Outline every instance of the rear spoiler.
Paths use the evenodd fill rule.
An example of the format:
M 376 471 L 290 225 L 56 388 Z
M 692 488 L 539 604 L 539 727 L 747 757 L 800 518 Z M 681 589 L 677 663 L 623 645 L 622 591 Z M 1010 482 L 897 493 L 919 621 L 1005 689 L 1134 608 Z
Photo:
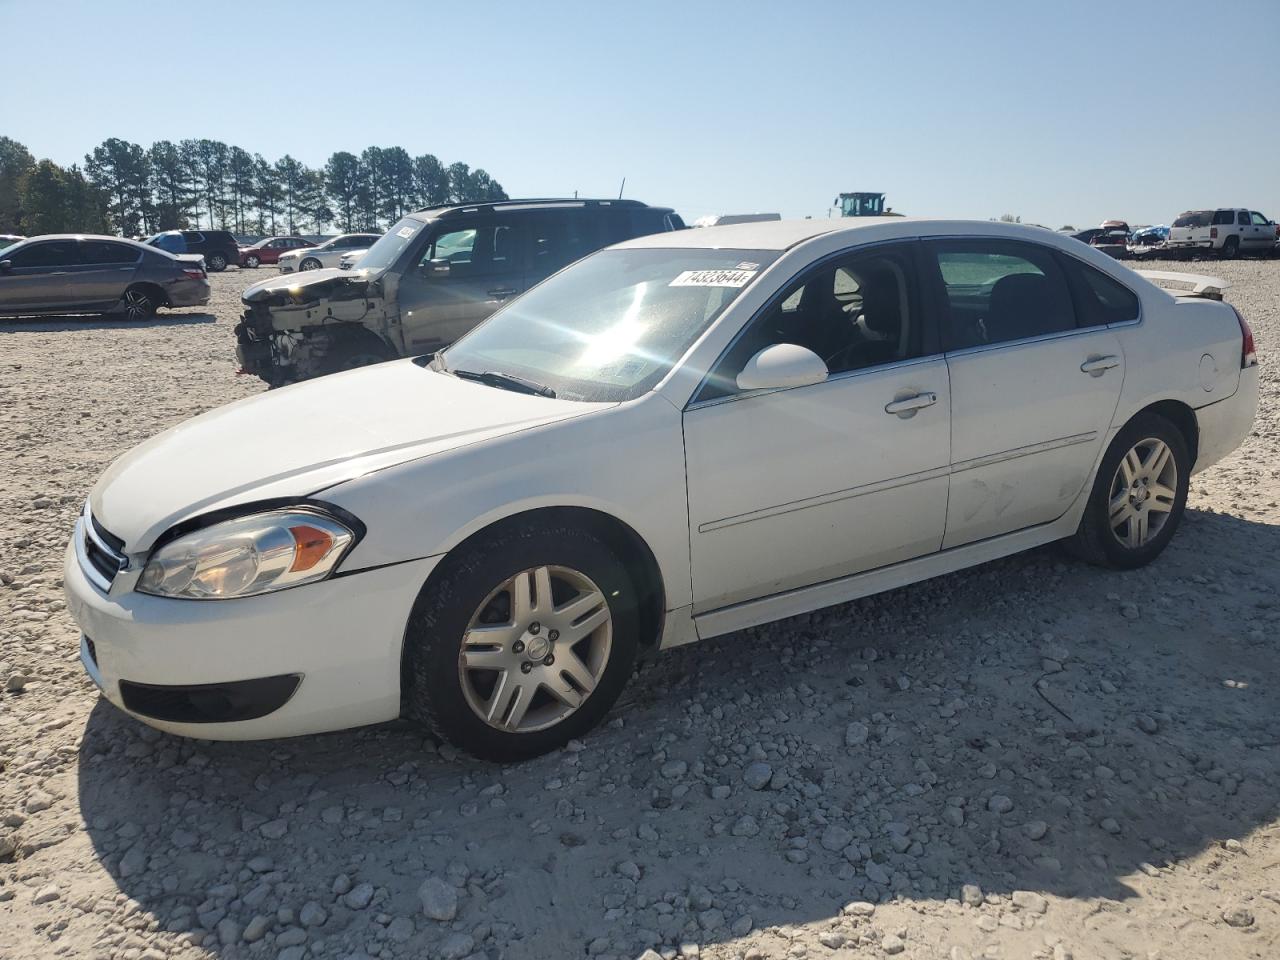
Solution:
M 1176 296 L 1189 296 L 1221 301 L 1223 297 L 1223 291 L 1230 287 L 1230 283 L 1219 278 L 1182 272 L 1164 271 L 1136 270 L 1137 275 L 1155 283 L 1191 284 L 1191 289 L 1174 288 L 1168 291 Z

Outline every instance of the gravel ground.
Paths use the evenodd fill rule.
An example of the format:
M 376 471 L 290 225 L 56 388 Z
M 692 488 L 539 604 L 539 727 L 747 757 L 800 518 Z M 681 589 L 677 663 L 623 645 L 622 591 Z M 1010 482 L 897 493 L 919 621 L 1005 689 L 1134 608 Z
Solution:
M 169 312 L 150 325 L 76 319 L 0 324 L 0 956 L 100 958 L 366 958 L 767 957 L 1270 958 L 1280 955 L 1280 720 L 1275 641 L 1280 621 L 1280 261 L 1183 266 L 1234 280 L 1230 297 L 1254 324 L 1263 366 L 1263 398 L 1255 431 L 1241 452 L 1194 480 L 1187 522 L 1155 566 L 1121 575 L 1082 566 L 1049 549 L 670 653 L 639 674 L 604 729 L 560 753 L 508 769 L 470 761 L 404 724 L 277 742 L 218 744 L 167 737 L 128 719 L 98 697 L 77 663 L 78 634 L 61 601 L 61 552 L 88 487 L 116 454 L 168 425 L 262 387 L 235 374 L 231 329 L 245 274 L 217 274 L 209 310 Z

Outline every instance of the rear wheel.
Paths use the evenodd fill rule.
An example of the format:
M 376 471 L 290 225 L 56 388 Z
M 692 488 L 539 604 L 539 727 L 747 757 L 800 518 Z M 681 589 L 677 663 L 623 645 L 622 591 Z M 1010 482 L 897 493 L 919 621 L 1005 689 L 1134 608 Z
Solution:
M 486 541 L 462 548 L 420 594 L 406 629 L 404 671 L 406 713 L 429 724 L 442 738 L 481 758 L 498 761 L 524 760 L 557 748 L 594 727 L 614 704 L 634 666 L 638 645 L 635 591 L 622 563 L 603 541 L 583 529 L 526 522 L 509 528 Z
M 245 257 L 244 261 L 244 265 L 249 268 L 256 268 L 260 266 L 261 261 L 259 256 L 251 254 Z
M 300 265 L 299 269 L 306 271 L 319 269 L 322 266 L 319 260 L 310 257 L 303 260 Z
M 120 312 L 126 320 L 140 321 L 149 319 L 154 316 L 160 304 L 159 298 L 154 290 L 143 286 L 135 286 L 127 289 L 121 299 Z
M 1065 543 L 1070 551 L 1082 559 L 1098 565 L 1124 569 L 1142 566 L 1159 556 L 1172 537 L 1184 512 L 1191 466 L 1186 440 L 1171 422 L 1156 414 L 1141 414 L 1118 433 L 1101 464 L 1077 533 Z
M 206 264 L 209 271 L 214 272 L 221 272 L 225 270 L 228 264 L 228 260 L 224 254 L 215 252 L 206 256 Z
M 1239 253 L 1239 238 L 1236 236 L 1229 236 L 1224 242 L 1220 255 L 1222 259 L 1235 259 Z

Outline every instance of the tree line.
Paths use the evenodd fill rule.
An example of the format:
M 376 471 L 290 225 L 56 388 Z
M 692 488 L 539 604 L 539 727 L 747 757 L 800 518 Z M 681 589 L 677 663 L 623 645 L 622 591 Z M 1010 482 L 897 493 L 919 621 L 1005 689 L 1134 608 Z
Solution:
M 335 151 L 320 169 L 310 167 L 287 154 L 274 162 L 240 147 L 206 139 L 155 142 L 148 148 L 116 138 L 108 139 L 85 156 L 84 163 L 63 167 L 47 159 L 37 160 L 23 144 L 0 135 L 0 232 L 30 235 L 61 232 L 112 233 L 131 237 L 171 229 L 205 227 L 230 230 L 239 234 L 322 233 L 331 226 L 343 231 L 376 230 L 395 222 L 408 211 L 440 203 L 508 199 L 504 189 L 485 171 L 457 161 L 447 166 L 431 153 L 414 157 L 401 147 L 367 147 L 360 153 Z

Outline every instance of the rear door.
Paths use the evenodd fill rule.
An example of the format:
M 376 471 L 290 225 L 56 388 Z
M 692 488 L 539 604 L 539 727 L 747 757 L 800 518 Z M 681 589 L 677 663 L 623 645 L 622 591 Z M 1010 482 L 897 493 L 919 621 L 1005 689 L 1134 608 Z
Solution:
M 528 217 L 508 214 L 453 218 L 436 224 L 426 240 L 409 259 L 399 277 L 397 296 L 405 355 L 414 355 L 442 348 L 466 333 L 504 303 L 524 290 L 528 239 Z
M 139 267 L 142 251 L 129 245 L 105 240 L 86 240 L 80 242 L 82 263 L 69 269 L 70 297 L 87 309 L 108 309 L 118 301 L 135 277 Z
M 1085 486 L 1114 414 L 1124 374 L 1124 358 L 1117 335 L 1092 312 L 1078 322 L 1067 268 L 1079 262 L 1035 243 L 989 239 L 941 239 L 929 242 L 935 292 L 941 308 L 952 399 L 951 474 L 944 549 L 1050 522 L 1063 514 Z
M 68 278 L 73 268 L 81 265 L 82 259 L 79 243 L 74 239 L 54 239 L 32 243 L 4 255 L 11 265 L 7 272 L 0 273 L 0 309 L 7 313 L 42 312 L 66 308 L 71 298 Z

